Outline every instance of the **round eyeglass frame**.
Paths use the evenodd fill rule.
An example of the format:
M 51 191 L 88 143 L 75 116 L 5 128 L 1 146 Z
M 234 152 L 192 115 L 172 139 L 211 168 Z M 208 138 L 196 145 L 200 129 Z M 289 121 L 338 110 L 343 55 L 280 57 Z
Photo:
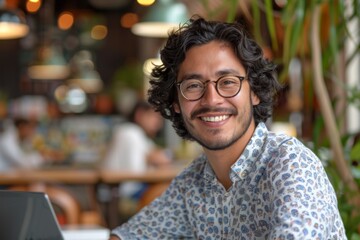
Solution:
M 215 83 L 215 88 L 217 92 L 221 97 L 226 98 L 231 98 L 235 96 L 240 92 L 242 87 L 242 83 L 246 78 L 245 76 L 231 75 L 225 75 L 227 76 L 222 76 L 220 77 L 215 81 L 208 80 L 203 82 L 204 86 L 203 90 L 199 97 L 194 99 L 189 99 L 191 98 L 186 97 L 182 90 L 181 85 L 183 83 L 187 81 L 188 80 L 184 80 L 180 82 L 176 83 L 176 85 L 179 89 L 181 93 L 181 94 L 186 100 L 191 101 L 196 101 L 200 99 L 204 96 L 206 89 L 207 84 L 211 82 Z M 235 93 L 229 96 L 225 96 L 222 94 L 220 92 L 218 88 L 218 82 L 227 77 L 235 77 L 239 79 L 240 83 L 240 85 L 238 91 Z

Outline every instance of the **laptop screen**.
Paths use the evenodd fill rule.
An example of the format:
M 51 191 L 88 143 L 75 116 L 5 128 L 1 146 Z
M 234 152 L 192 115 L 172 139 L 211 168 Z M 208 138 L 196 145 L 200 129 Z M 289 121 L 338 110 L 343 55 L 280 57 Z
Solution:
M 63 240 L 63 237 L 53 209 L 48 197 L 45 193 L 39 192 L 30 192 L 14 191 L 0 190 L 0 239 L 23 240 Z

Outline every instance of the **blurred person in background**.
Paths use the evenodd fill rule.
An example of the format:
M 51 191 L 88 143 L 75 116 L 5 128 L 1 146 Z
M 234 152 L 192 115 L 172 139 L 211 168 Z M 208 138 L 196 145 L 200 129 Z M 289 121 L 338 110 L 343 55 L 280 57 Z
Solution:
M 166 151 L 155 143 L 154 140 L 161 129 L 162 129 L 164 120 L 160 114 L 154 111 L 153 107 L 145 101 L 139 101 L 135 106 L 129 118 L 129 122 L 123 123 L 118 126 L 114 129 L 112 140 L 103 166 L 108 169 L 123 170 L 139 172 L 146 170 L 149 167 L 160 167 L 169 164 L 171 160 Z
M 30 169 L 39 167 L 45 160 L 46 157 L 43 155 L 34 147 L 33 142 L 37 127 L 37 121 L 24 118 L 14 118 L 12 122 L 7 124 L 3 126 L 3 130 L 0 136 L 0 171 L 5 171 L 17 169 Z
M 108 149 L 103 166 L 105 169 L 138 172 L 142 172 L 149 168 L 167 167 L 171 162 L 171 156 L 167 150 L 155 143 L 155 140 L 158 134 L 163 127 L 164 121 L 160 113 L 156 112 L 152 106 L 145 101 L 140 100 L 135 105 L 129 117 L 129 121 L 121 124 L 115 127 L 113 132 L 113 136 Z M 120 194 L 123 199 L 133 201 L 135 209 L 138 201 L 147 188 L 147 184 L 136 182 L 127 182 L 120 185 Z

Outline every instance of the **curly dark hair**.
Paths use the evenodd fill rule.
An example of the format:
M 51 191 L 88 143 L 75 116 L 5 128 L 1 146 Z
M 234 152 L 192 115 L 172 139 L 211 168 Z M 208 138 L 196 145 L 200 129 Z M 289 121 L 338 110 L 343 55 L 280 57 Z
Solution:
M 254 107 L 253 112 L 256 125 L 260 122 L 265 122 L 272 114 L 276 94 L 282 87 L 275 77 L 276 66 L 271 62 L 264 58 L 263 52 L 260 46 L 250 37 L 241 24 L 237 23 L 228 23 L 213 21 L 207 21 L 199 16 L 194 16 L 177 30 L 170 33 L 169 37 L 164 47 L 160 52 L 162 65 L 155 66 L 151 74 L 150 83 L 151 86 L 148 92 L 149 96 L 148 101 L 154 106 L 155 110 L 160 112 L 163 117 L 172 121 L 175 130 L 179 136 L 189 140 L 193 140 L 186 128 L 181 115 L 173 110 L 173 104 L 177 99 L 177 91 L 176 84 L 179 65 L 184 61 L 186 52 L 194 46 L 205 44 L 215 40 L 229 43 L 233 48 L 237 57 L 246 70 L 248 81 L 252 90 L 260 99 L 260 103 Z

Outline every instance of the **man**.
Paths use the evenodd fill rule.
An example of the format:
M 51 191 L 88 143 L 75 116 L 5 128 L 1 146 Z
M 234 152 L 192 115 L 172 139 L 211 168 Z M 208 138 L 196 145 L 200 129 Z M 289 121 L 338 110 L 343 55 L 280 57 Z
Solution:
M 172 183 L 163 195 L 154 201 L 126 223 L 113 230 L 111 239 L 193 239 L 346 239 L 344 228 L 338 211 L 336 195 L 318 158 L 297 139 L 284 135 L 277 135 L 268 131 L 264 123 L 270 117 L 274 96 L 281 87 L 275 78 L 275 65 L 264 59 L 262 49 L 247 36 L 241 26 L 229 23 L 209 22 L 199 18 L 193 18 L 190 22 L 171 34 L 161 54 L 163 65 L 155 68 L 152 74 L 151 88 L 149 92 L 149 100 L 163 116 L 171 120 L 178 134 L 186 139 L 195 140 L 203 146 L 204 154 L 190 164 Z

